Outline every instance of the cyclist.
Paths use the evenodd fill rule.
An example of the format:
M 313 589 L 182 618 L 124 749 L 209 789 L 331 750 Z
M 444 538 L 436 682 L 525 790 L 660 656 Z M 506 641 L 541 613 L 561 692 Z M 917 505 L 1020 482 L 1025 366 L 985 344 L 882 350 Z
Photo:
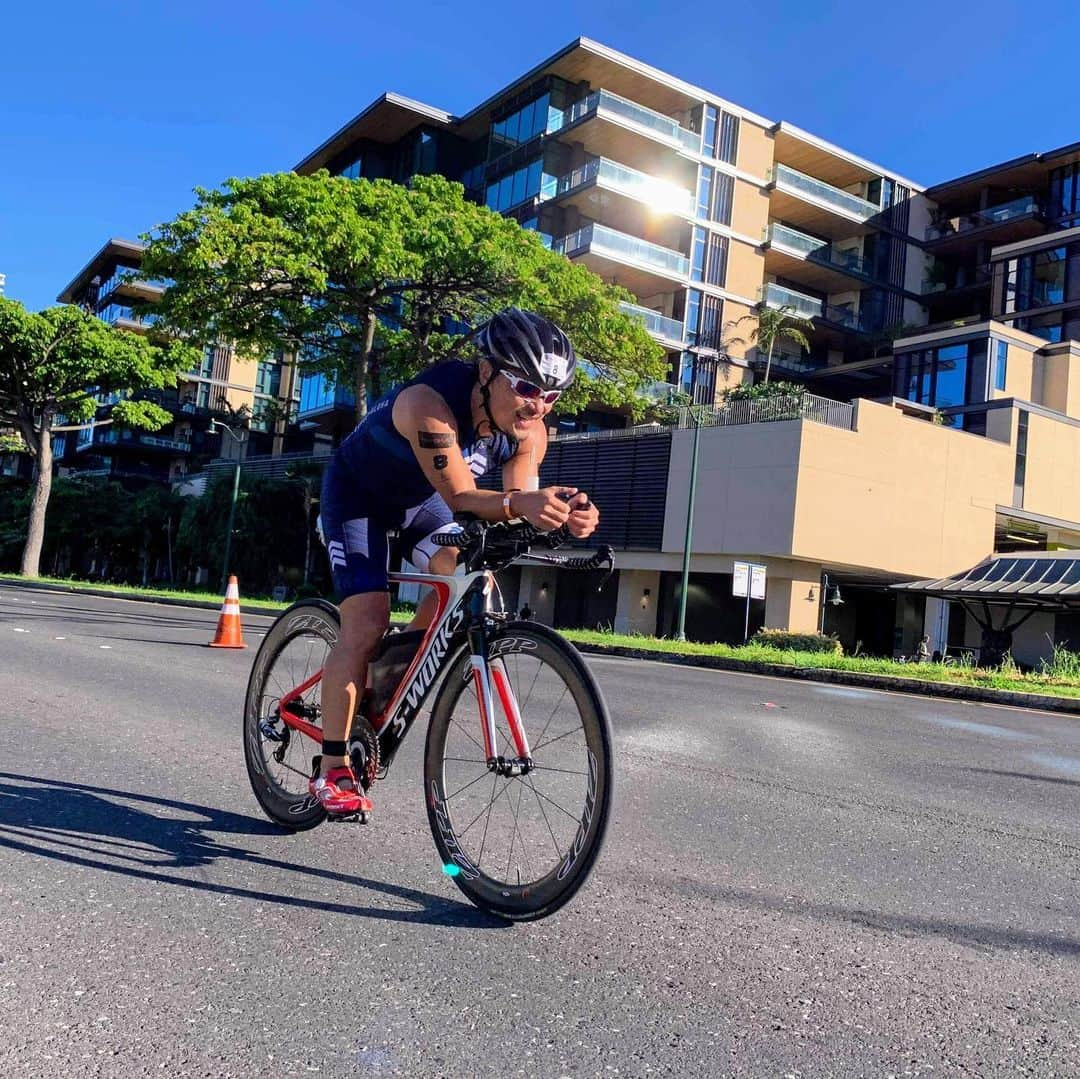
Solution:
M 600 516 L 583 491 L 561 487 L 526 490 L 547 450 L 547 430 L 543 420 L 575 375 L 576 355 L 567 335 L 549 319 L 510 307 L 494 316 L 476 335 L 481 358 L 477 364 L 454 361 L 437 365 L 383 397 L 334 453 L 323 479 L 320 522 L 341 607 L 341 633 L 325 664 L 321 684 L 323 740 L 321 766 L 308 785 L 311 793 L 330 815 L 370 814 L 372 806 L 349 767 L 346 745 L 349 725 L 365 685 L 367 664 L 389 625 L 388 532 L 399 531 L 402 551 L 421 572 L 449 575 L 455 568 L 457 551 L 435 546 L 428 537 L 453 526 L 454 513 L 467 512 L 492 522 L 522 517 L 544 531 L 566 525 L 578 539 L 594 532 Z M 501 464 L 503 492 L 478 490 L 474 479 Z M 418 609 L 413 627 L 428 626 L 435 610 L 434 595 L 428 595 Z

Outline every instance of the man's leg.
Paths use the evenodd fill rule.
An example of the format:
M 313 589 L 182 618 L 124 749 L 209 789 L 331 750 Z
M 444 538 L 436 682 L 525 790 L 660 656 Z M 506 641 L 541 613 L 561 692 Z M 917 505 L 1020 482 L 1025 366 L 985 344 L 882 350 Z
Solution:
M 437 598 L 434 590 L 428 587 L 408 627 L 409 630 L 427 629 L 433 619 L 437 608 Z M 438 548 L 436 553 L 428 561 L 427 573 L 448 576 L 453 575 L 456 566 L 457 548 Z
M 341 602 L 341 633 L 324 666 L 321 687 L 323 739 L 328 743 L 345 742 L 365 685 L 368 660 L 379 644 L 389 624 L 389 595 L 385 591 L 350 596 Z M 323 753 L 321 768 L 322 775 L 347 763 L 346 755 Z

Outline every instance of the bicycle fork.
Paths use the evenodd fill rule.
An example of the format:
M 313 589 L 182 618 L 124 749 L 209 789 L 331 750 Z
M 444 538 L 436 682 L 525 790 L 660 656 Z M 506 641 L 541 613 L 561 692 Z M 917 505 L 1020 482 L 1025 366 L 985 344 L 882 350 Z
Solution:
M 489 659 L 485 628 L 482 621 L 477 621 L 468 632 L 471 655 L 472 676 L 478 703 L 488 771 L 507 777 L 528 774 L 534 767 L 520 710 L 504 663 L 501 658 Z M 497 696 L 513 742 L 514 758 L 498 754 L 498 741 L 495 718 L 495 700 Z

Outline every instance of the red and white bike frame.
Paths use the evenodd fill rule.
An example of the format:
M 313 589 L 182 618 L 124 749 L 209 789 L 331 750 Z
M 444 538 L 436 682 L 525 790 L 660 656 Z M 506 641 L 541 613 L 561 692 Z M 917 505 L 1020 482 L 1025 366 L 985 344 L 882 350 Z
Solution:
M 432 589 L 436 597 L 436 611 L 414 658 L 382 715 L 368 717 L 379 739 L 384 759 L 392 755 L 405 737 L 433 686 L 456 654 L 463 639 L 467 641 L 471 652 L 471 671 L 479 707 L 482 736 L 488 762 L 496 761 L 498 750 L 495 704 L 496 697 L 509 729 L 518 761 L 527 762 L 531 756 L 522 717 L 502 658 L 489 656 L 485 631 L 485 616 L 489 611 L 494 582 L 491 572 L 483 570 L 460 576 L 448 577 L 424 574 L 391 573 L 388 578 L 393 582 L 418 584 Z M 291 711 L 289 703 L 298 701 L 322 678 L 322 669 L 281 697 L 278 710 L 285 724 L 321 744 L 322 729 Z

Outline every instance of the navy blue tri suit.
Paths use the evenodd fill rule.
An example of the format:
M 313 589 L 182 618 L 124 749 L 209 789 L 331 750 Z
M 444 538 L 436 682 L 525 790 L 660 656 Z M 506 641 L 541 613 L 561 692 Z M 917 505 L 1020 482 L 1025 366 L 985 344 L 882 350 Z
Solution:
M 388 590 L 389 533 L 399 531 L 402 553 L 423 573 L 436 549 L 428 537 L 453 523 L 452 511 L 426 478 L 407 439 L 393 427 L 392 411 L 397 395 L 408 386 L 420 384 L 429 386 L 445 400 L 456 422 L 460 450 L 474 476 L 479 477 L 508 460 L 517 451 L 517 443 L 501 434 L 479 438 L 472 421 L 471 394 L 478 378 L 475 365 L 454 361 L 434 366 L 409 383 L 392 390 L 373 406 L 361 424 L 338 446 L 326 470 L 322 485 L 320 523 L 331 564 L 334 587 L 340 597 Z

